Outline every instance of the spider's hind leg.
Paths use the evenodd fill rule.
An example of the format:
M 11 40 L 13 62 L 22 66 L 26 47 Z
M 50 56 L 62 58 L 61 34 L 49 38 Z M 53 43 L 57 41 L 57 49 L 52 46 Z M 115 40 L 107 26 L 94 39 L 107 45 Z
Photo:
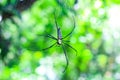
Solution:
M 69 63 L 68 58 L 66 52 L 66 51 L 63 45 L 62 46 L 64 53 L 66 60 L 66 65 L 64 71 L 63 69 L 63 74 L 65 72 L 68 67 Z

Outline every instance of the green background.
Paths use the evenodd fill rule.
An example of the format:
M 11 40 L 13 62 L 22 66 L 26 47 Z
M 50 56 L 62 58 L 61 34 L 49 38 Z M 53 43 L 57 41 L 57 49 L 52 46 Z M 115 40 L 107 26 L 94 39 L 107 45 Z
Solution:
M 120 42 L 119 27 L 119 16 L 120 14 L 116 11 L 120 12 L 120 0 L 78 0 L 75 4 L 75 0 L 37 0 L 29 9 L 25 10 L 21 13 L 14 9 L 10 10 L 14 15 L 10 18 L 4 20 L 0 20 L 1 34 L 5 40 L 9 41 L 10 45 L 8 47 L 7 42 L 2 42 L 2 38 L 0 41 L 0 52 L 1 56 L 0 65 L 0 80 L 120 80 L 120 58 L 119 51 L 120 45 L 119 40 Z M 69 40 L 68 44 L 74 47 L 77 51 L 77 56 L 75 51 L 70 48 L 66 46 L 65 47 L 69 61 L 69 65 L 65 73 L 62 72 L 66 65 L 66 61 L 62 47 L 58 45 L 44 51 L 40 50 L 47 47 L 53 44 L 56 41 L 54 40 L 40 35 L 50 34 L 56 37 L 57 36 L 56 31 L 54 17 L 54 11 L 56 14 L 57 22 L 60 28 L 61 28 L 62 36 L 66 36 L 72 29 L 74 25 L 73 24 L 73 17 L 74 15 L 76 25 L 75 29 L 71 35 L 65 40 Z M 7 4 L 7 0 L 3 0 L 0 2 L 1 6 L 5 6 Z M 4 46 L 7 46 L 9 50 L 2 51 Z M 0 13 L 1 13 L 0 17 L 2 18 L 2 9 L 1 9 Z M 4 10 L 9 11 L 9 8 Z M 14 5 L 14 0 L 12 1 L 13 5 Z

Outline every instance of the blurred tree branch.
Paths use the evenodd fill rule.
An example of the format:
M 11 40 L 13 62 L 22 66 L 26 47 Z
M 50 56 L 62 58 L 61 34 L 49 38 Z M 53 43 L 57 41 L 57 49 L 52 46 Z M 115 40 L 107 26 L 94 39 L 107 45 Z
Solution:
M 5 6 L 0 5 L 1 12 L 2 14 L 1 13 L 2 19 L 3 20 L 9 18 L 10 18 L 15 15 L 17 15 L 19 17 L 20 16 L 20 12 L 21 12 L 31 7 L 32 5 L 36 0 L 17 0 L 13 3 L 10 2 L 13 0 L 8 0 Z
M 26 10 L 31 7 L 36 0 L 7 0 L 6 4 L 4 5 L 0 4 L 0 15 L 2 18 L 1 22 L 3 22 L 7 19 L 11 19 L 9 20 L 13 21 L 12 16 L 16 16 L 20 18 L 21 14 L 22 11 Z M 6 39 L 3 34 L 5 32 L 2 31 L 4 27 L 5 26 L 0 23 L 0 58 L 6 65 L 5 59 L 9 51 L 9 48 L 12 43 L 11 38 L 10 39 Z M 16 23 L 15 23 L 16 25 L 18 24 Z M 7 23 L 2 23 L 5 24 Z

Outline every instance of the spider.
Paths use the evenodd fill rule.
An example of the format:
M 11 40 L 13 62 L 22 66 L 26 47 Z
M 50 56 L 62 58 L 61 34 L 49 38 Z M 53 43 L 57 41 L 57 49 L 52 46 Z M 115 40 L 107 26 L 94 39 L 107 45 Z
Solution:
M 48 34 L 44 36 L 52 39 L 56 41 L 55 43 L 54 43 L 50 46 L 46 48 L 45 48 L 41 50 L 45 50 L 51 48 L 55 45 L 57 44 L 58 45 L 62 47 L 66 60 L 66 65 L 64 70 L 62 71 L 65 72 L 68 67 L 69 63 L 67 54 L 65 53 L 67 53 L 65 49 L 65 46 L 63 45 L 65 45 L 72 49 L 77 53 L 77 50 L 70 45 L 65 42 L 70 42 L 63 39 L 67 38 L 71 33 L 72 35 L 73 30 L 74 32 L 75 26 L 75 21 L 73 17 L 74 22 L 74 26 L 70 33 L 69 32 L 66 36 L 62 37 L 62 35 L 60 27 L 59 28 L 57 23 L 55 14 L 54 13 L 55 26 L 56 26 L 57 34 L 57 38 L 49 34 Z

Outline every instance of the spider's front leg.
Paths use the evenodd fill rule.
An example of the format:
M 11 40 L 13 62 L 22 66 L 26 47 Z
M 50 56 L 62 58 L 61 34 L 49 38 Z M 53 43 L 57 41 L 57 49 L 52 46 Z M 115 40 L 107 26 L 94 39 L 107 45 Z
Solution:
M 56 40 L 58 39 L 53 36 L 49 34 L 44 34 L 46 35 L 40 35 L 38 36 L 42 36 L 50 38 L 54 40 Z

